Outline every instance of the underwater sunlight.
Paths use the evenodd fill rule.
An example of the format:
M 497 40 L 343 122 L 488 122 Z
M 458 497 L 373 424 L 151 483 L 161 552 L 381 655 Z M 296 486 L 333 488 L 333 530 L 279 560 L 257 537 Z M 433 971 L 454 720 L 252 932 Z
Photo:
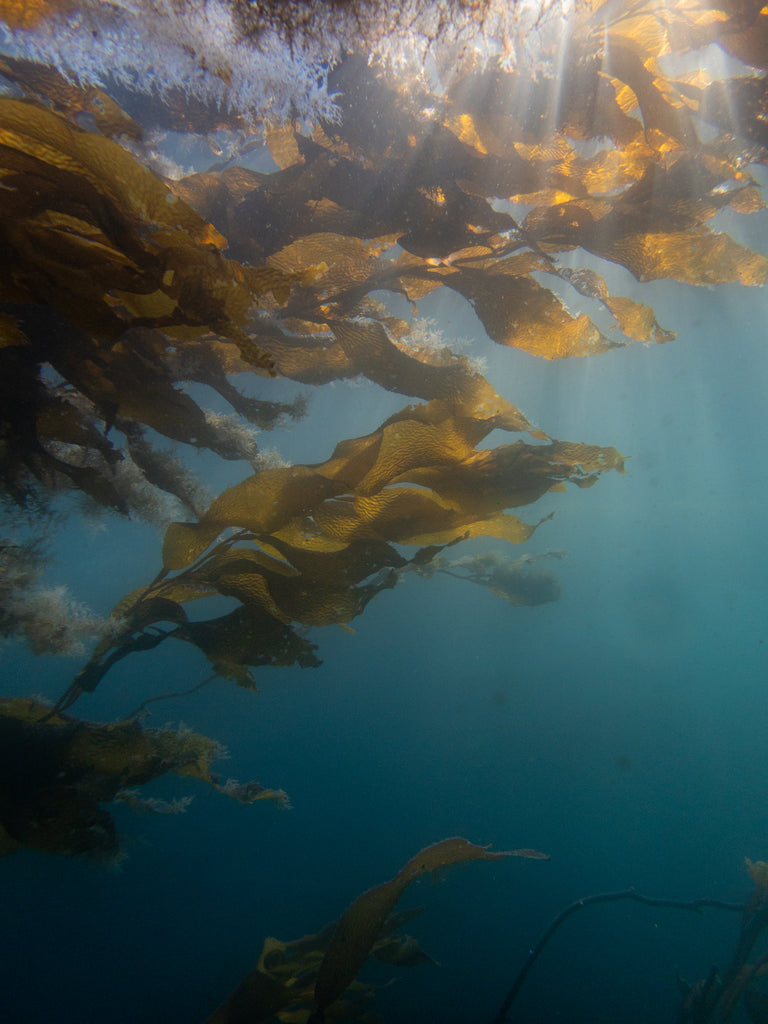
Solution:
M 0 0 L 0 847 L 6 939 L 0 959 L 1 1024 L 322 1024 L 341 1020 L 383 1024 L 768 1024 L 768 667 L 765 286 L 768 279 L 768 6 L 740 0 Z

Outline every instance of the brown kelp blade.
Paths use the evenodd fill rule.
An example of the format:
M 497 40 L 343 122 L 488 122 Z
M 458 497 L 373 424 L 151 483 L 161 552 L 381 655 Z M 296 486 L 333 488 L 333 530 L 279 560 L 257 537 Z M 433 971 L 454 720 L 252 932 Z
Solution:
M 295 1000 L 295 993 L 269 975 L 261 972 L 258 968 L 253 968 L 233 992 L 206 1021 L 205 1024 L 256 1024 L 273 1019 L 276 1014 Z
M 370 986 L 354 980 L 369 955 L 391 966 L 407 967 L 434 962 L 411 936 L 395 936 L 395 932 L 422 911 L 423 907 L 392 913 L 397 901 L 411 882 L 420 876 L 454 864 L 475 860 L 491 860 L 515 856 L 536 859 L 549 859 L 547 855 L 532 849 L 495 852 L 455 836 L 436 843 L 420 851 L 390 880 L 362 894 L 347 909 L 341 919 L 326 926 L 320 932 L 286 943 L 274 938 L 266 939 L 257 965 L 207 1020 L 204 1024 L 260 1024 L 277 1016 L 284 1021 L 323 1021 L 330 1006 L 333 1018 L 358 1019 L 363 1006 L 373 993 Z
M 407 863 L 394 878 L 362 894 L 348 908 L 339 922 L 329 948 L 321 965 L 315 985 L 315 1002 L 321 1013 L 339 998 L 356 977 L 391 912 L 409 884 L 419 876 L 453 864 L 474 860 L 490 860 L 504 858 L 511 854 L 504 852 L 494 852 L 459 837 L 453 837 L 426 847 Z

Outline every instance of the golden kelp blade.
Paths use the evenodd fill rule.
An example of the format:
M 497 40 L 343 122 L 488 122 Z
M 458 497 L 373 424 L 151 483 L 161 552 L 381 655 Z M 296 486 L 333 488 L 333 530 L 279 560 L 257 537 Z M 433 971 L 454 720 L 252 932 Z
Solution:
M 227 241 L 121 147 L 103 136 L 82 131 L 37 105 L 3 97 L 0 101 L 0 141 L 3 147 L 3 230 L 9 272 L 6 289 L 0 292 L 6 301 L 54 302 L 79 329 L 113 336 L 135 319 L 165 327 L 208 326 L 239 340 L 242 326 L 255 296 L 269 289 L 286 299 L 291 279 L 274 268 L 244 268 L 219 256 Z
M 222 492 L 197 523 L 172 523 L 166 531 L 163 549 L 164 567 L 155 582 L 128 595 L 114 611 L 123 628 L 100 644 L 56 707 L 64 711 L 84 692 L 92 692 L 112 665 L 129 654 L 154 648 L 170 636 L 195 644 L 209 659 L 217 673 L 250 687 L 254 684 L 247 666 L 274 664 L 317 665 L 313 646 L 294 634 L 291 623 L 310 625 L 345 624 L 362 612 L 373 596 L 396 585 L 405 566 L 427 564 L 443 546 L 476 536 L 492 536 L 519 544 L 530 537 L 539 524 L 529 525 L 502 510 L 532 503 L 567 480 L 586 488 L 595 483 L 601 473 L 614 469 L 623 473 L 624 460 L 616 449 L 557 441 L 536 445 L 517 443 L 479 451 L 474 447 L 492 428 L 493 422 L 454 416 L 448 403 L 438 401 L 402 410 L 369 435 L 340 442 L 326 463 L 265 470 Z M 483 581 L 502 597 L 518 605 L 556 599 L 559 591 L 555 578 L 541 573 L 538 579 L 506 578 L 500 568 L 496 577 Z M 213 593 L 236 598 L 242 607 L 216 621 L 190 623 L 181 604 Z M 423 547 L 408 563 L 389 546 L 391 542 Z M 168 632 L 152 628 L 157 621 L 176 624 Z M 238 531 L 206 550 L 229 528 Z
M 499 395 L 481 374 L 469 366 L 466 360 L 453 357 L 451 362 L 443 363 L 410 349 L 404 341 L 395 342 L 388 335 L 383 324 L 373 319 L 338 320 L 328 319 L 332 335 L 292 337 L 273 328 L 267 333 L 256 333 L 257 341 L 269 351 L 278 374 L 305 383 L 317 385 L 362 374 L 381 387 L 393 392 L 429 401 L 438 399 L 450 403 L 457 413 L 479 419 L 492 419 L 497 428 L 518 431 L 533 429 L 521 411 Z
M 487 847 L 478 846 L 462 838 L 458 837 L 444 840 L 426 848 L 409 861 L 393 879 L 364 893 L 351 904 L 340 920 L 322 964 L 315 985 L 315 1002 L 319 1010 L 323 1011 L 339 998 L 356 977 L 387 918 L 409 884 L 419 876 L 453 864 L 480 859 L 499 859 L 510 855 L 504 852 L 490 852 Z
M 407 407 L 369 435 L 340 443 L 326 463 L 262 471 L 221 493 L 197 523 L 173 523 L 167 529 L 163 547 L 164 569 L 178 571 L 192 564 L 226 528 L 234 527 L 259 535 L 278 533 L 297 518 L 313 517 L 322 532 L 338 540 L 373 539 L 422 544 L 439 542 L 426 538 L 453 528 L 459 533 L 513 505 L 531 504 L 559 480 L 570 479 L 584 487 L 593 482 L 601 471 L 623 468 L 623 460 L 617 450 L 560 442 L 535 446 L 520 442 L 488 451 L 474 448 L 494 427 L 494 421 L 453 415 L 449 404 L 437 401 L 424 406 Z
M 599 354 L 615 347 L 616 343 L 603 334 L 585 313 L 572 317 L 553 293 L 543 288 L 533 278 L 513 276 L 503 273 L 473 273 L 466 271 L 446 277 L 445 284 L 470 300 L 489 337 L 498 343 L 515 347 L 540 357 L 555 359 Z

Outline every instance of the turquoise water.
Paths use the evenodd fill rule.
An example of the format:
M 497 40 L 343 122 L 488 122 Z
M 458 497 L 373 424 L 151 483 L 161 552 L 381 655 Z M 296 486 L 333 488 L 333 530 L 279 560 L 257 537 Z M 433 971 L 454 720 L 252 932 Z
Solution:
M 662 348 L 620 351 L 592 361 L 546 366 L 515 352 L 490 353 L 512 397 L 554 433 L 615 444 L 631 457 L 626 476 L 607 477 L 590 490 L 551 497 L 556 517 L 538 532 L 532 551 L 562 546 L 570 557 L 556 566 L 564 591 L 558 603 L 515 609 L 483 590 L 451 579 L 409 579 L 371 604 L 351 637 L 336 628 L 322 631 L 319 669 L 263 669 L 254 695 L 221 680 L 190 698 L 154 706 L 152 725 L 181 720 L 228 745 L 225 774 L 287 789 L 294 810 L 232 804 L 197 784 L 165 779 L 150 787 L 159 796 L 195 795 L 186 815 L 138 817 L 117 805 L 114 814 L 128 857 L 117 871 L 28 851 L 3 862 L 6 951 L 2 966 L 11 1019 L 25 1022 L 202 1020 L 252 966 L 263 936 L 292 938 L 320 928 L 361 891 L 390 877 L 419 847 L 456 833 L 501 849 L 530 845 L 551 854 L 551 862 L 508 861 L 459 867 L 435 884 L 422 880 L 403 903 L 426 905 L 413 930 L 439 964 L 404 973 L 379 995 L 392 1020 L 490 1021 L 526 952 L 555 912 L 581 895 L 632 886 L 649 895 L 743 900 L 749 888 L 742 858 L 763 855 L 766 825 L 765 590 L 761 465 L 764 357 L 760 293 L 659 290 L 682 328 L 678 340 Z M 534 970 L 517 1006 L 521 1021 L 674 1020 L 677 972 L 694 980 L 729 956 L 738 920 L 714 910 L 700 917 L 619 904 L 588 909 L 567 924 Z M 89 535 L 71 520 L 62 536 L 56 569 L 93 608 L 105 608 L 157 565 L 156 539 L 145 527 L 111 521 L 106 532 Z M 149 693 L 193 686 L 206 672 L 200 656 L 169 644 L 152 655 L 125 660 L 79 713 L 96 720 L 119 716 Z M 67 666 L 5 648 L 4 689 L 55 696 L 68 680 Z M 373 389 L 341 388 L 361 432 L 382 418 Z M 297 459 L 321 458 L 325 448 L 309 417 L 285 438 Z M 455 325 L 458 310 L 435 305 L 441 326 Z M 89 567 L 75 552 L 88 544 Z

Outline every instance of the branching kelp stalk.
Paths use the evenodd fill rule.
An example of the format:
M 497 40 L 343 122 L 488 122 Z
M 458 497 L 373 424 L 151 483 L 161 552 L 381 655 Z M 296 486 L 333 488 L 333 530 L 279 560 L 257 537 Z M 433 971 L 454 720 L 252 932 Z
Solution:
M 136 719 L 144 713 L 148 705 L 157 701 L 170 699 L 184 697 L 197 692 L 218 678 L 217 674 L 213 673 L 194 686 L 182 691 L 170 692 L 148 698 L 143 701 L 135 708 L 124 717 L 128 720 Z
M 707 977 L 695 985 L 685 987 L 684 999 L 678 1015 L 679 1024 L 726 1024 L 743 999 L 748 999 L 755 991 L 749 987 L 754 980 L 768 973 L 768 953 L 763 953 L 753 962 L 747 962 L 756 943 L 768 928 L 768 863 L 747 861 L 746 865 L 755 887 L 748 903 L 734 903 L 708 898 L 683 900 L 649 897 L 630 889 L 588 896 L 571 903 L 553 919 L 527 957 L 491 1024 L 506 1024 L 514 1019 L 510 1012 L 530 971 L 551 939 L 565 921 L 579 910 L 596 904 L 628 900 L 658 908 L 678 909 L 700 914 L 704 908 L 712 908 L 741 913 L 742 919 L 737 945 L 732 960 L 721 978 L 714 967 Z
M 540 938 L 530 951 L 513 984 L 493 1019 L 491 1024 L 505 1024 L 513 1019 L 510 1015 L 510 1011 L 529 973 L 551 939 L 563 923 L 578 910 L 601 903 L 629 900 L 658 908 L 681 909 L 700 914 L 703 908 L 714 908 L 743 913 L 745 909 L 745 904 L 728 902 L 709 898 L 698 898 L 690 900 L 678 900 L 645 896 L 630 888 L 620 891 L 595 894 L 577 900 L 570 904 L 553 919 Z

